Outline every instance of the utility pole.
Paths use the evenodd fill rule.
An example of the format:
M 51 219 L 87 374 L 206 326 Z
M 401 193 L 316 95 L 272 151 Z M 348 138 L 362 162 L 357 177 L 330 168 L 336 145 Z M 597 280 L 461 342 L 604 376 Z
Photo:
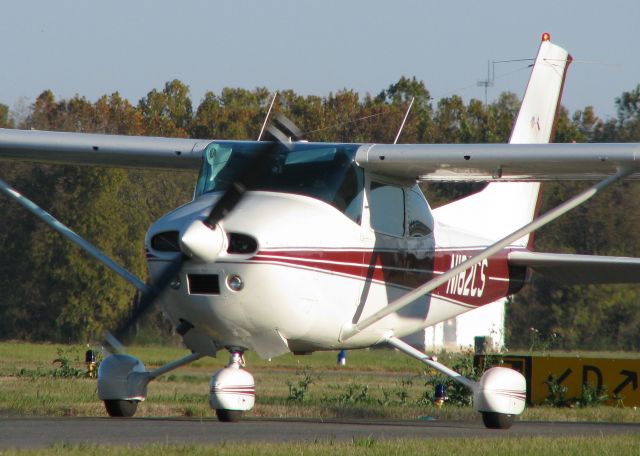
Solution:
M 487 80 L 482 80 L 477 82 L 477 86 L 484 87 L 485 99 L 485 107 L 488 103 L 488 88 L 494 86 L 495 74 L 495 62 L 487 61 Z

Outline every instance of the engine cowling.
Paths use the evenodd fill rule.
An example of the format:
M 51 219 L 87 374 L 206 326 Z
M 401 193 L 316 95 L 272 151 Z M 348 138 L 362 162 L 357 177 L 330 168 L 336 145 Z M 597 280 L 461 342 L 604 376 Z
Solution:
M 107 357 L 100 364 L 98 371 L 98 395 L 100 400 L 116 400 L 139 401 L 145 400 L 147 393 L 147 386 L 149 381 L 149 377 L 144 365 L 140 360 L 132 356 L 124 354 L 115 354 Z
M 210 404 L 213 409 L 220 410 L 233 410 L 246 411 L 253 408 L 255 401 L 255 384 L 253 376 L 248 372 L 233 365 L 219 370 L 214 373 L 211 379 L 210 386 Z
M 473 406 L 475 411 L 497 413 L 511 415 L 519 415 L 524 411 L 526 398 L 526 381 L 524 376 L 518 372 L 509 368 L 499 367 L 494 367 L 489 369 L 483 374 L 474 391 L 474 395 Z

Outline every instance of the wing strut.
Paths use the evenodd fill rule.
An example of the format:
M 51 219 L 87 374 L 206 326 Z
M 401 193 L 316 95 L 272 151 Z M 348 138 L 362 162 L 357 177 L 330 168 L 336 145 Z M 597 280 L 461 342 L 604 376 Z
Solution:
M 474 392 L 478 389 L 478 383 L 465 377 L 459 373 L 438 362 L 432 357 L 425 354 L 392 335 L 386 337 L 386 342 L 406 354 L 417 359 L 432 368 L 450 377 L 454 380 L 467 387 Z
M 348 322 L 343 325 L 339 340 L 342 342 L 354 336 L 389 315 L 400 310 L 419 298 L 429 293 L 452 278 L 467 270 L 479 262 L 490 257 L 520 238 L 538 229 L 571 210 L 579 206 L 608 186 L 632 173 L 633 168 L 621 168 L 617 173 L 608 177 L 556 207 L 543 215 L 498 241 L 479 253 L 444 273 L 435 277 L 424 284 L 394 301 L 384 308 L 355 324 Z
M 0 178 L 0 190 L 9 197 L 17 202 L 52 228 L 68 239 L 114 272 L 119 275 L 143 293 L 148 293 L 150 290 L 147 285 L 134 275 L 116 263 L 103 252 L 80 236 L 63 224 L 50 214 L 23 195 L 11 187 Z

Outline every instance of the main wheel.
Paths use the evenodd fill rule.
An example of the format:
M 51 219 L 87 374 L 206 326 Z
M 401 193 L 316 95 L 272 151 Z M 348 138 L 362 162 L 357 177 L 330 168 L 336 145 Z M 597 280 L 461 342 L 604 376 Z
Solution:
M 216 416 L 220 422 L 237 422 L 241 419 L 243 412 L 240 410 L 216 409 Z
M 512 414 L 505 414 L 493 412 L 481 412 L 482 416 L 483 422 L 486 428 L 493 429 L 509 429 L 513 424 L 515 416 Z
M 132 417 L 136 412 L 139 401 L 119 400 L 104 400 L 105 407 L 108 414 L 112 417 Z

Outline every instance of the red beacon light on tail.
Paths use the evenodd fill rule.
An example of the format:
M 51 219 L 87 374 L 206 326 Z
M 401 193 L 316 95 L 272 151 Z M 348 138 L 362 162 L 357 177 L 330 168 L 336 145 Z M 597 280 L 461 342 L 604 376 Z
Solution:
M 550 41 L 550 34 L 546 32 L 545 31 L 542 35 L 542 40 L 543 42 L 548 41 Z

